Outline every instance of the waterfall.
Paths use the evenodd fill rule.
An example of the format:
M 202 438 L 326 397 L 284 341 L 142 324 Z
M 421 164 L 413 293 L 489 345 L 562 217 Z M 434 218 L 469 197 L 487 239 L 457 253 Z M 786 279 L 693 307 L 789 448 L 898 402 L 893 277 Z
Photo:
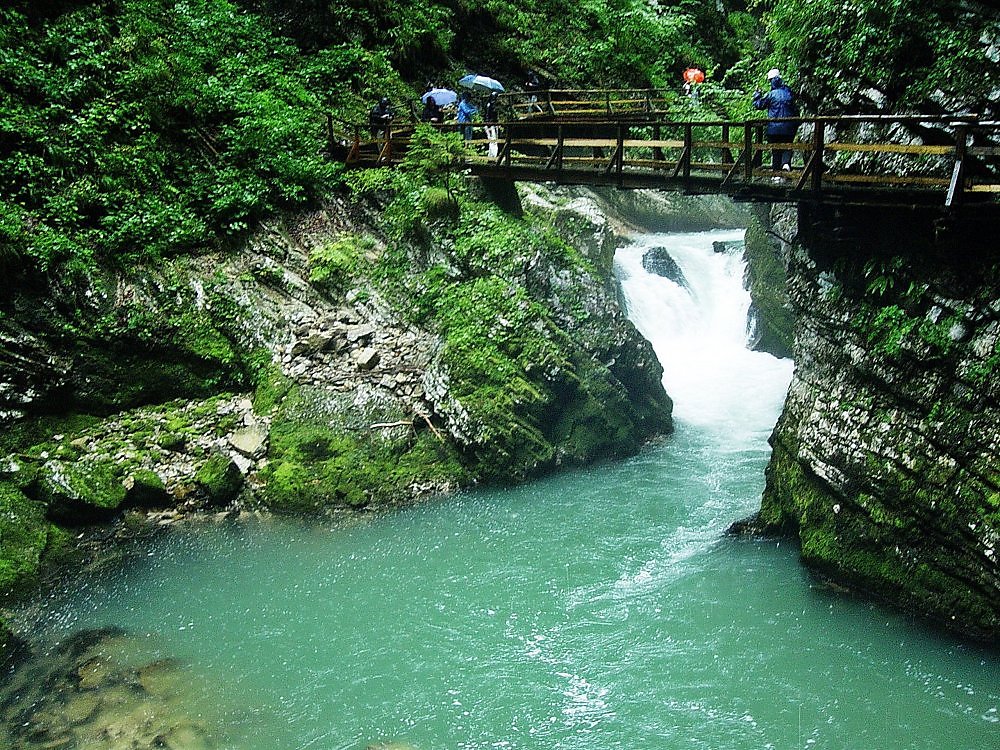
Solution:
M 663 384 L 675 404 L 674 417 L 681 429 L 687 424 L 724 435 L 736 445 L 759 438 L 761 432 L 769 433 L 782 406 L 792 370 L 792 362 L 748 349 L 748 315 L 751 299 L 742 282 L 746 265 L 741 252 L 714 252 L 713 241 L 742 240 L 743 230 L 676 234 L 640 235 L 615 255 L 616 271 L 627 305 L 629 317 L 653 347 L 664 369 Z M 643 264 L 643 256 L 653 247 L 667 252 L 681 274 L 671 273 L 671 278 L 648 272 Z

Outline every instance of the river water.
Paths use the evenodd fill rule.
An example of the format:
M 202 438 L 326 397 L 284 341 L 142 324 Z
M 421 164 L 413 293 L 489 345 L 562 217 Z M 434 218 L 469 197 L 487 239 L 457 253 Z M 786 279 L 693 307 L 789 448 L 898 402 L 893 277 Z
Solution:
M 155 653 L 181 659 L 191 675 L 182 700 L 212 731 L 215 746 L 232 750 L 339 750 L 395 741 L 423 750 L 506 748 L 600 750 L 815 748 L 918 748 L 983 750 L 1000 747 L 1000 660 L 995 653 L 962 643 L 876 605 L 831 594 L 812 585 L 791 544 L 724 537 L 726 526 L 758 508 L 770 434 L 791 375 L 791 363 L 745 349 L 747 295 L 740 256 L 712 252 L 712 240 L 740 238 L 740 232 L 645 236 L 618 252 L 617 269 L 632 319 L 657 350 L 675 406 L 676 434 L 631 460 L 563 473 L 513 489 L 477 491 L 347 523 L 274 521 L 188 528 L 143 544 L 142 561 L 55 595 L 32 626 L 39 638 L 59 639 L 80 628 L 120 625 L 146 639 Z M 667 246 L 687 279 L 686 288 L 642 270 L 641 254 L 652 245 Z

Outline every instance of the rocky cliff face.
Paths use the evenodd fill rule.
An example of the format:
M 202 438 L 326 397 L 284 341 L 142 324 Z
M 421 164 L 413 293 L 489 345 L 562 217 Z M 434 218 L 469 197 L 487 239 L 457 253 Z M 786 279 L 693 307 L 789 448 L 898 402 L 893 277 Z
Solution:
M 772 211 L 772 231 L 783 237 L 789 277 L 789 294 L 797 319 L 794 349 L 796 368 L 785 409 L 772 437 L 774 451 L 759 519 L 765 528 L 796 534 L 804 561 L 823 576 L 892 601 L 966 635 L 995 642 L 1000 636 L 1000 461 L 1000 302 L 997 298 L 1000 264 L 989 239 L 996 227 L 934 226 L 928 217 L 906 212 L 801 209 L 797 218 L 786 211 Z

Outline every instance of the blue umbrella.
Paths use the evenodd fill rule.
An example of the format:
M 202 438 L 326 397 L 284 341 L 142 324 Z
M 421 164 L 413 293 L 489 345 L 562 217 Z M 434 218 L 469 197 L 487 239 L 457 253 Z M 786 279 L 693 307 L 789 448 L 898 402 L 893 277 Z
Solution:
M 441 88 L 433 88 L 421 96 L 421 102 L 426 103 L 429 98 L 433 98 L 437 105 L 443 107 L 453 103 L 457 100 L 458 96 L 456 92 L 452 90 Z
M 459 85 L 467 88 L 474 89 L 502 92 L 505 90 L 502 84 L 498 81 L 492 78 L 486 76 L 470 74 L 465 76 L 458 81 Z

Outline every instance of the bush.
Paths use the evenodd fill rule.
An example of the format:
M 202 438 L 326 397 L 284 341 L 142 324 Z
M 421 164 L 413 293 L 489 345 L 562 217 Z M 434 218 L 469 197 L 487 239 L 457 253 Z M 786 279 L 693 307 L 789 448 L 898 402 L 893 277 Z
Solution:
M 422 199 L 425 213 L 430 220 L 456 220 L 459 215 L 459 204 L 444 188 L 429 187 L 424 190 Z

